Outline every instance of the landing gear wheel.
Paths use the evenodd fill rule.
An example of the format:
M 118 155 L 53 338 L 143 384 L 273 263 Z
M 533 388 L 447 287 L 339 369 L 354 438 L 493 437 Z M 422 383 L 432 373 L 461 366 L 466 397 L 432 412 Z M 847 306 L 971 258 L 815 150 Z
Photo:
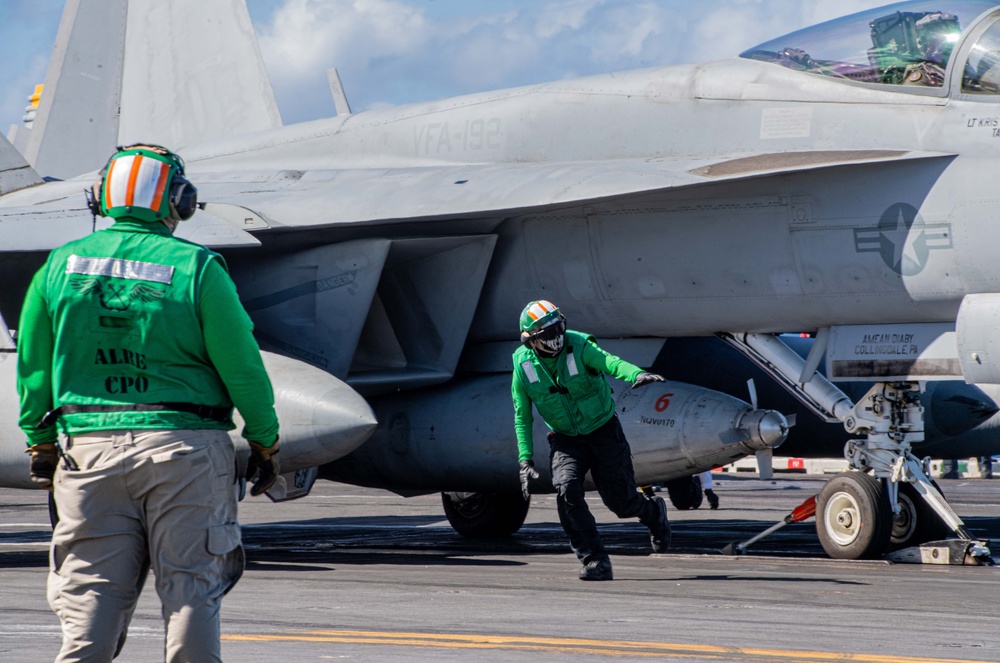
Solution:
M 893 517 L 882 482 L 867 474 L 859 472 L 847 472 L 839 474 L 830 480 L 820 492 L 817 503 L 816 522 L 817 532 L 821 545 L 830 557 L 836 559 L 876 559 L 886 552 L 893 529 Z
M 894 516 L 890 544 L 890 550 L 896 550 L 932 541 L 944 539 L 953 533 L 935 511 L 922 497 L 915 487 L 910 482 L 902 482 L 899 486 L 899 495 L 900 513 Z M 941 489 L 934 483 L 935 488 Z
M 529 504 L 520 493 L 493 493 L 489 494 L 442 492 L 442 501 L 447 519 L 454 529 L 463 536 L 470 538 L 497 538 L 509 536 L 517 531 L 523 524 L 529 508 Z
M 688 477 L 684 477 L 667 481 L 665 485 L 671 502 L 676 509 L 681 510 L 697 509 L 702 505 L 703 497 L 701 479 L 696 475 Z

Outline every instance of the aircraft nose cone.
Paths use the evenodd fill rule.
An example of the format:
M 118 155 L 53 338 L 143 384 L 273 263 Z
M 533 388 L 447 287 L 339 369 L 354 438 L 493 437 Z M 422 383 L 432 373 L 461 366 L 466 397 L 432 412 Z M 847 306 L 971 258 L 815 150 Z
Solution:
M 789 430 L 789 423 L 785 416 L 774 410 L 749 410 L 743 417 L 740 423 L 740 428 L 748 433 L 748 437 L 744 444 L 752 450 L 760 450 L 777 448 L 786 440 Z
M 265 352 L 261 352 L 275 392 L 275 405 L 280 426 L 281 462 L 282 472 L 289 472 L 325 464 L 346 455 L 364 443 L 376 428 L 377 420 L 367 402 L 349 386 L 330 374 L 298 361 Z

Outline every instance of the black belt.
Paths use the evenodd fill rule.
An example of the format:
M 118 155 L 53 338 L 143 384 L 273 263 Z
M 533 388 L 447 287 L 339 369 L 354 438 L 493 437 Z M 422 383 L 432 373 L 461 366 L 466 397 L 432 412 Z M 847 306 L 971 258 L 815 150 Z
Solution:
M 118 405 L 84 405 L 70 404 L 62 405 L 46 413 L 39 424 L 38 429 L 44 429 L 52 426 L 63 414 L 121 412 L 138 411 L 176 411 L 194 414 L 203 418 L 225 423 L 229 421 L 232 411 L 232 407 L 217 407 L 188 403 L 167 402 L 163 403 Z

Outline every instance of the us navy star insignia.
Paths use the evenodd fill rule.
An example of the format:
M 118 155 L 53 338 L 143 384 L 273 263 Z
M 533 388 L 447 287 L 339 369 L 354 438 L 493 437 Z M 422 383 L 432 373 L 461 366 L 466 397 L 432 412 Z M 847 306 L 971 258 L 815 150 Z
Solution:
M 887 266 L 894 272 L 903 276 L 913 276 L 925 269 L 931 250 L 952 248 L 951 227 L 949 223 L 928 224 L 920 216 L 916 208 L 906 203 L 898 203 L 889 207 L 882 215 L 876 228 L 854 229 L 855 248 L 858 253 L 874 252 L 879 253 Z

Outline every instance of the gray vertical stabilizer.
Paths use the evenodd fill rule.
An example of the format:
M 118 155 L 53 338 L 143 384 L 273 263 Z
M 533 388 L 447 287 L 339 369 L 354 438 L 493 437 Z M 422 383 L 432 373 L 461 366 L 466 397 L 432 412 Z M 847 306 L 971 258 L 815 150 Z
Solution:
M 152 141 L 175 148 L 278 126 L 282 124 L 244 0 L 172 0 L 163 3 L 146 0 L 67 0 L 35 121 L 24 151 L 25 158 L 42 176 L 64 179 L 101 168 L 117 145 Z
M 64 179 L 100 168 L 110 155 L 117 140 L 119 98 L 127 0 L 66 0 L 65 6 L 35 119 L 24 152 L 25 159 L 43 176 Z
M 149 141 L 176 148 L 281 126 L 278 109 L 244 0 L 171 0 L 167 2 L 132 0 L 129 5 L 126 38 L 126 54 L 121 96 L 120 144 Z

